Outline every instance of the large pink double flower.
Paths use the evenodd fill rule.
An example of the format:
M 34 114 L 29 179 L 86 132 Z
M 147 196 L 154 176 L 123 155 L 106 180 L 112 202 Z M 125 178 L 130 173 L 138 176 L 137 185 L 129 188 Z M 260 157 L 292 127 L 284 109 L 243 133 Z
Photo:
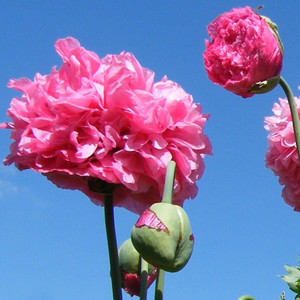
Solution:
M 280 99 L 279 103 L 275 103 L 273 109 L 274 116 L 265 117 L 265 128 L 269 131 L 268 140 L 268 149 L 266 155 L 266 166 L 272 170 L 275 175 L 279 176 L 279 180 L 280 184 L 284 185 L 282 196 L 286 202 L 288 204 L 294 207 L 295 211 L 300 211 L 300 169 L 295 138 L 290 108 L 287 99 Z M 298 112 L 300 115 L 300 98 L 294 97 Z
M 209 115 L 202 114 L 201 105 L 193 103 L 193 97 L 188 94 L 177 84 L 165 78 L 154 84 L 154 72 L 142 67 L 132 54 L 123 52 L 119 55 L 108 55 L 101 60 L 94 52 L 85 50 L 76 39 L 69 37 L 57 41 L 54 47 L 64 62 L 58 70 L 54 67 L 49 75 L 36 74 L 34 81 L 24 78 L 10 80 L 8 86 L 22 92 L 21 98 L 14 98 L 8 111 L 12 122 L 1 124 L 2 128 L 12 129 L 11 137 L 14 141 L 11 147 L 11 152 L 3 163 L 7 165 L 13 163 L 21 170 L 30 168 L 45 175 L 60 188 L 79 189 L 86 194 L 97 204 L 103 204 L 103 195 L 90 190 L 89 183 L 94 180 L 99 179 L 116 185 L 114 196 L 115 205 L 124 207 L 139 214 L 153 203 L 161 200 L 167 163 L 173 159 L 177 164 L 177 172 L 175 182 L 174 203 L 181 205 L 185 199 L 195 197 L 197 193 L 196 180 L 200 178 L 204 170 L 203 155 L 211 153 L 211 146 L 208 137 L 202 132 Z

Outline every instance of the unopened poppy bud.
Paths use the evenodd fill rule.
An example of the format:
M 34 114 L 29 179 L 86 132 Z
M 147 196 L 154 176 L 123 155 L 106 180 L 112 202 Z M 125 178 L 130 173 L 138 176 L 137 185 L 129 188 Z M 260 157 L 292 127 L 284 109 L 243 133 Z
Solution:
M 240 298 L 237 299 L 240 300 L 256 300 L 254 298 L 248 295 L 243 295 L 245 296 L 241 296 Z
M 131 239 L 128 239 L 121 245 L 118 251 L 119 257 L 119 264 L 121 273 L 122 287 L 125 291 L 132 296 L 134 295 L 139 296 L 140 294 L 140 286 L 141 282 L 140 273 L 140 254 L 136 250 L 132 244 Z M 148 267 L 147 284 L 148 288 L 153 282 L 155 280 L 157 271 L 156 268 L 149 264 Z
M 176 272 L 182 269 L 188 261 L 192 253 L 194 240 L 188 216 L 180 206 L 162 202 L 153 204 L 152 206 L 141 215 L 131 232 L 131 239 L 134 246 L 144 259 L 153 265 L 170 272 Z

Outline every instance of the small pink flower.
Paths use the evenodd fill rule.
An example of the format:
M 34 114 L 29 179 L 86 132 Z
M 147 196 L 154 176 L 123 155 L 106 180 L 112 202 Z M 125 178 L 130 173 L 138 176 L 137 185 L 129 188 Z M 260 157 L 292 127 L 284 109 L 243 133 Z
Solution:
M 283 53 L 282 48 L 275 25 L 275 24 L 256 13 L 249 7 L 243 8 L 236 8 L 229 12 L 223 14 L 216 18 L 208 27 L 208 32 L 211 42 L 206 39 L 206 49 L 204 53 L 204 63 L 209 79 L 230 91 L 245 98 L 253 95 L 250 91 L 251 87 L 256 83 L 265 81 L 273 77 L 279 76 L 282 66 Z
M 140 296 L 140 294 L 141 276 L 139 274 L 126 272 L 123 270 L 121 270 L 122 286 L 122 287 L 125 291 L 127 293 L 131 296 Z M 157 276 L 157 268 L 153 273 L 149 273 L 147 276 L 147 287 L 150 287 L 151 285 L 155 280 Z
M 273 109 L 274 115 L 270 117 L 265 117 L 265 128 L 270 132 L 268 136 L 268 149 L 266 155 L 266 166 L 272 170 L 275 175 L 279 176 L 279 183 L 284 185 L 282 196 L 287 203 L 293 207 L 295 211 L 300 211 L 300 170 L 296 145 L 291 114 L 287 99 L 279 99 L 279 103 L 275 103 Z M 295 97 L 295 101 L 300 115 L 300 98 Z
M 90 197 L 95 204 L 103 204 L 103 196 L 89 189 L 90 184 L 97 180 L 115 184 L 114 203 L 134 212 L 141 213 L 153 203 L 161 201 L 167 164 L 171 159 L 177 162 L 177 173 L 175 181 L 174 203 L 182 205 L 185 199 L 194 198 L 197 193 L 196 181 L 200 178 L 204 170 L 203 156 L 211 153 L 211 146 L 208 138 L 202 131 L 209 116 L 202 113 L 200 104 L 195 104 L 191 95 L 187 94 L 178 84 L 165 78 L 154 84 L 154 72 L 142 67 L 132 54 L 123 52 L 119 55 L 108 55 L 102 59 L 94 53 L 83 48 L 76 39 L 69 37 L 57 41 L 55 45 L 56 50 L 63 60 L 63 65 L 57 70 L 55 66 L 49 75 L 36 74 L 34 81 L 24 78 L 10 80 L 8 86 L 22 92 L 21 98 L 14 98 L 8 111 L 12 122 L 0 125 L 12 130 L 11 137 L 14 141 L 11 147 L 11 152 L 5 160 L 5 166 L 14 163 L 19 170 L 32 169 L 43 174 L 59 187 L 80 190 Z

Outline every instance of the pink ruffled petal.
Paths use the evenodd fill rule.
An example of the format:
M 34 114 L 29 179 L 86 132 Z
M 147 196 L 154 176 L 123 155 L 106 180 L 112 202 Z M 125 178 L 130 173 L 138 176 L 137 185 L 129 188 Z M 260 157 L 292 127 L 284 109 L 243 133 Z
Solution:
M 279 178 L 279 183 L 284 186 L 282 196 L 288 205 L 293 206 L 295 211 L 300 211 L 300 170 L 296 145 L 293 127 L 289 105 L 287 99 L 279 99 L 279 103 L 275 103 L 273 107 L 273 116 L 265 118 L 265 128 L 269 131 L 268 140 L 268 147 L 265 158 L 267 167 L 271 169 Z M 300 98 L 295 98 L 296 103 L 299 114 L 300 114 Z
M 12 139 L 11 152 L 4 161 L 6 165 L 14 163 L 20 170 L 32 169 L 43 174 L 60 188 L 76 189 L 82 191 L 96 204 L 103 204 L 103 195 L 91 190 L 89 185 L 91 181 L 99 180 L 115 186 L 114 197 L 114 204 L 140 214 L 153 203 L 161 201 L 167 164 L 171 160 L 175 160 L 178 166 L 175 181 L 174 203 L 181 205 L 186 199 L 195 197 L 197 190 L 196 182 L 201 176 L 204 170 L 203 158 L 207 154 L 211 154 L 211 145 L 208 138 L 202 131 L 209 116 L 202 113 L 200 104 L 195 104 L 191 95 L 187 93 L 176 83 L 164 77 L 161 81 L 154 83 L 154 72 L 141 66 L 135 57 L 130 53 L 123 52 L 119 55 L 108 55 L 101 60 L 95 53 L 82 48 L 76 39 L 68 37 L 56 42 L 55 47 L 64 62 L 58 70 L 54 67 L 49 75 L 36 74 L 34 81 L 24 78 L 11 80 L 8 86 L 23 92 L 21 98 L 14 98 L 8 111 L 11 122 L 1 123 L 0 128 L 10 129 Z
M 205 41 L 206 49 L 203 55 L 205 67 L 209 78 L 215 83 L 220 85 L 230 91 L 245 98 L 253 96 L 250 92 L 250 88 L 257 83 L 280 75 L 282 66 L 283 52 L 281 45 L 273 31 L 262 17 L 256 13 L 249 7 L 243 8 L 236 8 L 217 17 L 208 27 L 208 34 L 212 41 Z

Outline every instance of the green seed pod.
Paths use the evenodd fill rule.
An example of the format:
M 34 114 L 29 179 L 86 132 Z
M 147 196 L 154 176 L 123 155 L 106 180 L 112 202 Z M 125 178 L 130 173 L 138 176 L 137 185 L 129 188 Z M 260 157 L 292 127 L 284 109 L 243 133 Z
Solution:
M 158 267 L 170 272 L 176 272 L 182 269 L 188 261 L 192 253 L 194 240 L 188 217 L 184 210 L 179 206 L 164 202 L 153 204 L 150 208 L 143 213 L 131 231 L 131 239 L 134 246 L 144 259 L 154 266 Z

